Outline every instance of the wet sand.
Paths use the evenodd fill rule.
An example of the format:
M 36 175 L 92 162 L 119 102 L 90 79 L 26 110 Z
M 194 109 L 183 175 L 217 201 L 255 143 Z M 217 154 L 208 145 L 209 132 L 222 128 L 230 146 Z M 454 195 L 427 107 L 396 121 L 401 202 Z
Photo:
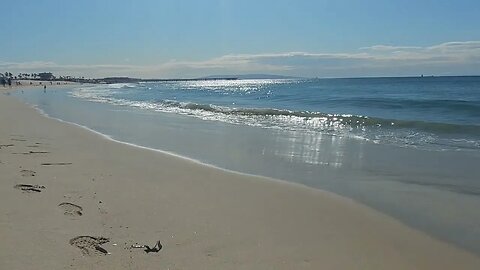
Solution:
M 0 269 L 344 269 L 479 269 L 480 259 L 474 255 L 428 236 L 378 212 L 345 198 L 320 190 L 260 177 L 249 176 L 220 170 L 177 157 L 114 142 L 85 129 L 47 118 L 10 96 L 0 94 L 0 233 Z

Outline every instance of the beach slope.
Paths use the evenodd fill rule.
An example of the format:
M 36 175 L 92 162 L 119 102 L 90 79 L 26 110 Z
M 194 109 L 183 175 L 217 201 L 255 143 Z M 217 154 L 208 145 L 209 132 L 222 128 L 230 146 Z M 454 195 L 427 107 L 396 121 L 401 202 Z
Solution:
M 115 142 L 80 127 L 48 118 L 10 96 L 1 93 L 0 101 L 0 269 L 480 269 L 480 259 L 476 256 L 403 225 L 393 219 L 353 201 L 327 192 L 274 180 L 223 171 L 170 155 Z

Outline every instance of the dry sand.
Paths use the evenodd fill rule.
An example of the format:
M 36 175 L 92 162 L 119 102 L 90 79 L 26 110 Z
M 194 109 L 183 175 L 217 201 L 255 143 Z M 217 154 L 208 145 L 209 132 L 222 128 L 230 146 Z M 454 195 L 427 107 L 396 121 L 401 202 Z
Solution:
M 0 269 L 403 269 L 480 269 L 480 261 L 478 257 L 405 226 L 393 219 L 350 200 L 327 192 L 259 177 L 248 176 L 219 170 L 176 157 L 115 142 L 82 128 L 47 118 L 10 96 L 0 94 L 0 220 Z M 131 248 L 132 245 L 148 245 L 152 248 L 158 239 L 164 247 L 158 252 L 145 253 L 143 248 Z M 31 184 L 31 187 L 14 186 L 19 184 Z

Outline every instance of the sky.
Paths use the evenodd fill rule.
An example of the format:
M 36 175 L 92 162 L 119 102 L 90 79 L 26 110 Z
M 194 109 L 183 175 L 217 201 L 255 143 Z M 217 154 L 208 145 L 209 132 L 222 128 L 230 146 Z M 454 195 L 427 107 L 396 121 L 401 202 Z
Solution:
M 309 77 L 416 76 L 420 74 L 431 75 L 480 75 L 480 0 L 271 0 L 88 0 L 76 1 L 54 0 L 0 0 L 0 72 L 27 73 L 48 71 L 56 74 L 91 77 L 124 76 L 148 78 L 188 78 L 219 74 L 241 74 L 262 73 Z

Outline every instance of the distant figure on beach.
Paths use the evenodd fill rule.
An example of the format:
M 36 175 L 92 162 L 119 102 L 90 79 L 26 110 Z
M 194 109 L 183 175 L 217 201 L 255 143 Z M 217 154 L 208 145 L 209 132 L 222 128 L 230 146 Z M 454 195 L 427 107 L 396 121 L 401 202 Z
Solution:
M 46 93 L 46 85 L 44 85 L 43 89 L 44 87 L 44 93 Z

